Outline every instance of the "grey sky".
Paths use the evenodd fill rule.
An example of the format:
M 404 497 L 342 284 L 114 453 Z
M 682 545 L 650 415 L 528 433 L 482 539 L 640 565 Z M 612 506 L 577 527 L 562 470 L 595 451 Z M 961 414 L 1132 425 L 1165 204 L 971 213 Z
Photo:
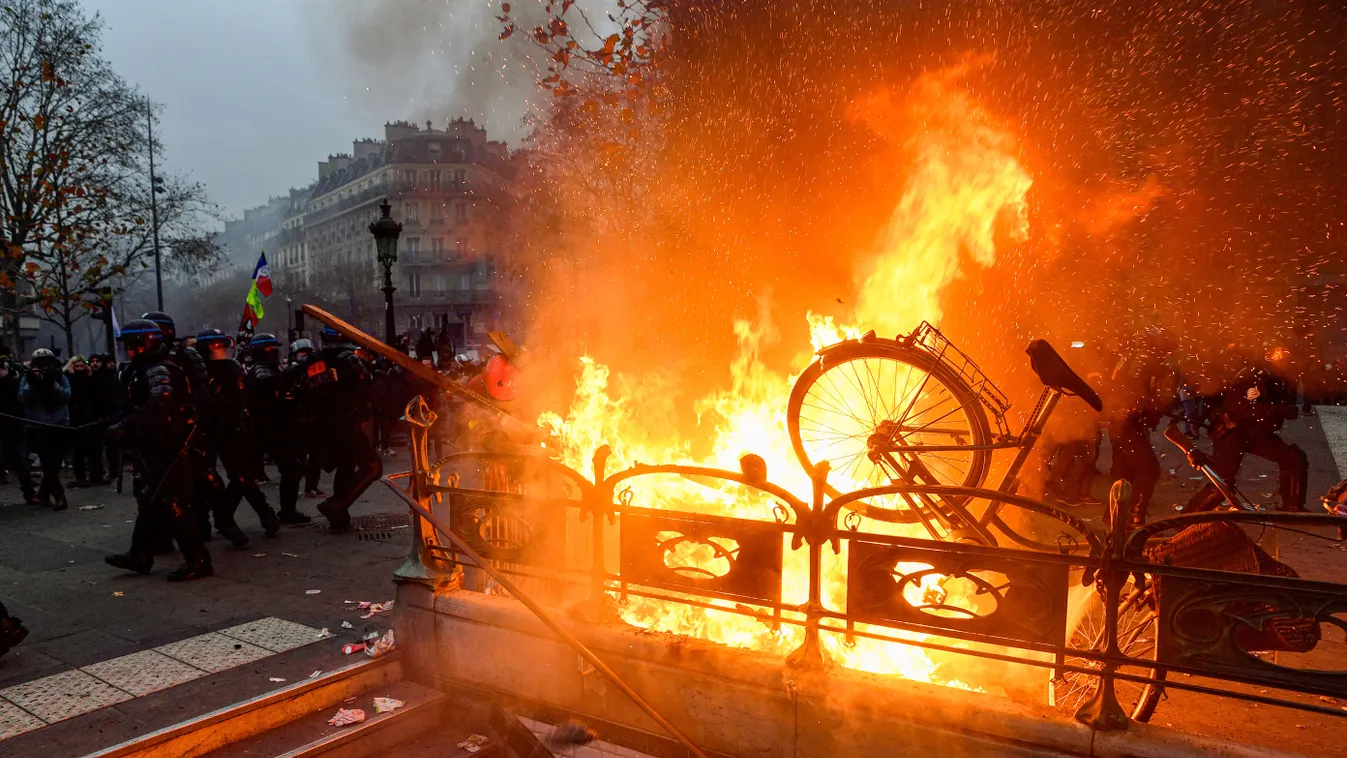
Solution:
M 354 137 L 381 137 L 384 121 L 406 118 L 421 121 L 485 111 L 497 136 L 502 122 L 517 126 L 522 104 L 500 113 L 499 65 L 480 64 L 498 45 L 481 45 L 485 38 L 495 43 L 494 0 L 415 1 L 401 0 L 83 0 L 84 5 L 105 18 L 103 52 L 120 74 L 164 106 L 161 123 L 167 167 L 204 183 L 211 199 L 232 215 L 316 178 L 316 163 L 331 153 L 349 151 Z M 462 100 L 459 113 L 449 106 Z
M 383 121 L 361 115 L 345 98 L 344 87 L 333 71 L 323 71 L 309 28 L 308 1 L 298 0 L 84 0 L 85 5 L 105 19 L 104 53 L 118 72 L 164 106 L 161 125 L 168 169 L 186 173 L 206 185 L 211 199 L 232 215 L 290 187 L 303 185 L 316 178 L 316 162 L 328 153 L 350 149 L 351 138 L 373 132 Z

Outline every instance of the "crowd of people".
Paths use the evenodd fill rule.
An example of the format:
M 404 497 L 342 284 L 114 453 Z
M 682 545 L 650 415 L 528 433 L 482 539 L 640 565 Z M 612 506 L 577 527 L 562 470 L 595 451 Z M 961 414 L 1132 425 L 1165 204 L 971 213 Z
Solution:
M 62 363 L 50 349 L 39 348 L 25 361 L 15 360 L 0 344 L 0 482 L 16 479 L 25 503 L 58 511 L 69 508 L 61 477 L 73 471 L 70 487 L 122 486 L 126 472 L 138 508 L 127 551 L 105 557 L 106 564 L 125 571 L 149 574 L 158 556 L 179 552 L 183 562 L 166 575 L 173 582 L 201 579 L 214 573 L 207 543 L 218 536 L 241 548 L 250 540 L 235 518 L 240 502 L 246 500 L 267 538 L 276 537 L 283 525 L 312 522 L 298 507 L 301 485 L 305 497 L 324 498 L 316 507 L 334 534 L 350 530 L 352 503 L 383 474 L 382 454 L 392 453 L 399 420 L 408 401 L 418 394 L 431 399 L 439 414 L 434 431 L 438 448 L 450 437 L 453 414 L 444 405 L 448 400 L 386 359 L 369 355 L 333 329 L 322 329 L 319 346 L 300 338 L 286 348 L 273 334 L 258 334 L 242 345 L 215 328 L 181 340 L 171 316 L 152 311 L 122 326 L 118 337 L 125 362 L 108 355 L 75 356 Z M 444 340 L 417 345 L 420 362 L 460 383 L 478 374 L 479 367 Z M 28 631 L 0 605 L 0 655 L 19 643 Z M 278 508 L 273 509 L 259 483 L 269 481 L 268 462 L 278 474 Z M 333 473 L 331 497 L 318 488 L 323 471 Z M 405 337 L 396 346 L 409 353 Z
M 1105 434 L 1112 452 L 1108 481 L 1124 479 L 1131 483 L 1130 521 L 1134 527 L 1149 520 L 1151 503 L 1163 471 L 1152 440 L 1152 432 L 1163 422 L 1175 423 L 1186 436 L 1195 439 L 1205 433 L 1211 441 L 1211 454 L 1194 451 L 1191 464 L 1208 464 L 1223 481 L 1233 484 L 1245 457 L 1250 454 L 1275 463 L 1278 469 L 1278 509 L 1287 512 L 1305 512 L 1308 459 L 1302 448 L 1281 438 L 1283 424 L 1302 413 L 1287 350 L 1271 347 L 1264 358 L 1210 372 L 1223 377 L 1216 381 L 1195 371 L 1185 373 L 1172 345 L 1158 335 L 1150 335 L 1120 355 L 1108 356 L 1086 379 L 1104 390 L 1104 412 L 1096 416 L 1074 407 L 1065 416 L 1057 445 L 1048 448 L 1048 474 L 1043 493 L 1051 500 L 1067 504 L 1096 503 L 1090 493 Z M 1180 506 L 1184 512 L 1208 511 L 1221 505 L 1224 496 L 1210 482 Z M 1311 399 L 1307 391 L 1304 411 L 1309 412 Z
M 0 470 L 16 480 L 26 503 L 63 511 L 68 505 L 63 478 L 73 472 L 70 487 L 110 486 L 128 471 L 138 510 L 127 551 L 105 558 L 112 567 L 149 574 L 157 556 L 180 551 L 183 563 L 167 574 L 170 581 L 186 581 L 214 574 L 207 542 L 218 536 L 241 548 L 250 540 L 235 518 L 239 504 L 246 500 L 267 538 L 276 536 L 284 524 L 304 524 L 312 520 L 298 509 L 301 484 L 306 496 L 324 498 L 316 507 L 334 534 L 349 530 L 351 504 L 383 474 L 380 452 L 390 452 L 395 423 L 410 394 L 419 392 L 392 363 L 370 357 L 335 331 L 323 329 L 320 346 L 301 338 L 287 348 L 272 334 L 259 334 L 242 346 L 219 330 L 207 330 L 190 339 L 179 339 L 173 319 L 160 311 L 125 324 L 118 337 L 126 361 L 119 366 L 111 356 L 72 357 L 63 364 L 49 349 L 38 348 L 25 363 L 0 355 Z M 279 475 L 277 509 L 258 484 L 269 480 L 268 461 Z M 333 473 L 331 497 L 318 490 L 323 471 Z
M 97 430 L 82 431 L 94 421 L 115 414 L 120 394 L 116 363 L 110 356 L 99 354 L 86 359 L 77 355 L 62 364 L 52 351 L 40 347 L 26 364 L 13 360 L 6 349 L 0 346 L 0 420 L 0 484 L 7 484 L 9 475 L 14 474 L 26 502 L 64 510 L 68 505 L 58 472 L 67 462 L 74 470 L 73 488 L 107 484 L 104 471 L 112 471 L 113 461 Z M 40 461 L 40 475 L 35 482 L 25 453 L 34 452 Z

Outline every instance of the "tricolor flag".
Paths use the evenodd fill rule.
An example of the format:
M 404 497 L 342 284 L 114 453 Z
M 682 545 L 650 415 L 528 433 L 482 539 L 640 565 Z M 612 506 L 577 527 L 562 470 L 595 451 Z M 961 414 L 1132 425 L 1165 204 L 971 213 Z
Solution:
M 246 335 L 250 339 L 260 321 L 264 317 L 263 299 L 272 293 L 272 284 L 264 250 L 260 255 L 254 271 L 239 329 L 239 336 L 238 341 L 242 344 Z

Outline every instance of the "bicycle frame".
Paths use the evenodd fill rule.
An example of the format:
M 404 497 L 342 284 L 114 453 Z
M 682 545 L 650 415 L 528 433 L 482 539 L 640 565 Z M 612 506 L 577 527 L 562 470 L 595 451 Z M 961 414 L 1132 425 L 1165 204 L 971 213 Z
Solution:
M 1027 421 L 1021 435 L 992 445 L 972 446 L 943 445 L 939 446 L 900 446 L 873 443 L 870 456 L 878 462 L 882 461 L 896 476 L 896 480 L 908 485 L 935 484 L 935 479 L 919 458 L 923 452 L 1018 449 L 1018 453 L 1007 468 L 996 491 L 1006 494 L 1015 494 L 1019 487 L 1019 475 L 1028 460 L 1063 394 L 1060 389 L 1045 387 Z M 995 541 L 986 528 L 998 517 L 999 507 L 993 503 L 979 519 L 969 513 L 963 502 L 947 499 L 938 502 L 930 496 L 919 495 L 908 498 L 908 504 L 934 539 L 944 539 L 935 528 L 937 523 L 952 534 L 965 530 L 986 544 L 994 545 Z M 895 454 L 902 456 L 908 465 L 904 467 L 894 458 Z

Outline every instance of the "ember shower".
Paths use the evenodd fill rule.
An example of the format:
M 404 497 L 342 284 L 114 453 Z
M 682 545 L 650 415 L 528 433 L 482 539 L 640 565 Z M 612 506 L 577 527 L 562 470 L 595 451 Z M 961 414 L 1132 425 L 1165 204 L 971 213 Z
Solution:
M 633 101 L 614 96 L 611 79 L 575 77 L 575 95 L 535 91 L 537 119 L 523 156 L 515 221 L 530 382 L 567 462 L 581 471 L 597 445 L 612 444 L 619 463 L 695 461 L 731 468 L 745 451 L 764 456 L 772 479 L 806 492 L 784 433 L 785 397 L 816 342 L 843 338 L 850 327 L 891 336 L 930 318 L 977 358 L 1025 413 L 1032 382 L 1021 349 L 1031 336 L 1115 346 L 1150 325 L 1164 325 L 1187 353 L 1215 360 L 1230 352 L 1258 353 L 1269 340 L 1310 345 L 1318 332 L 1336 328 L 1301 290 L 1307 278 L 1339 261 L 1347 157 L 1335 119 L 1343 103 L 1344 63 L 1332 50 L 1347 28 L 1342 12 L 1287 3 L 1208 2 L 1124 3 L 1023 2 L 677 1 L 659 4 L 661 46 Z M 790 649 L 754 621 L 714 619 L 692 609 L 636 607 L 626 613 L 634 622 L 757 647 Z M 948 680 L 924 654 L 865 650 L 851 652 L 853 666 Z M 548 60 L 519 36 L 480 44 L 497 61 Z M 520 1 L 521 27 L 542 11 Z

